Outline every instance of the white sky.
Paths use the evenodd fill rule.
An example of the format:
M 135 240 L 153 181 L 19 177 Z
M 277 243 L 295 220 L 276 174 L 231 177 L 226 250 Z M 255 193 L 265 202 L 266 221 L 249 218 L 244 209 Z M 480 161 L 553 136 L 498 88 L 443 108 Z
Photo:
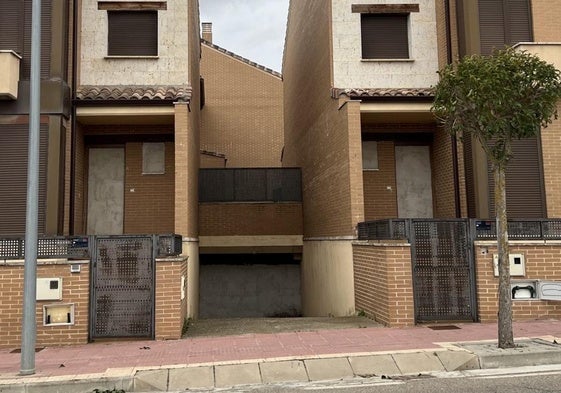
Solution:
M 289 0 L 199 0 L 201 22 L 211 22 L 213 26 L 213 43 L 250 60 L 280 72 L 281 68 Z

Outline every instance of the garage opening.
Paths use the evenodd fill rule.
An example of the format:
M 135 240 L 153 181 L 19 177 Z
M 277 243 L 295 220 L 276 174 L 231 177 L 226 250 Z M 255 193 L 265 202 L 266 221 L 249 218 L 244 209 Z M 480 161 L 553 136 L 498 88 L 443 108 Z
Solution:
M 301 316 L 301 300 L 300 259 L 299 255 L 289 254 L 200 254 L 200 318 L 222 318 L 297 317 Z

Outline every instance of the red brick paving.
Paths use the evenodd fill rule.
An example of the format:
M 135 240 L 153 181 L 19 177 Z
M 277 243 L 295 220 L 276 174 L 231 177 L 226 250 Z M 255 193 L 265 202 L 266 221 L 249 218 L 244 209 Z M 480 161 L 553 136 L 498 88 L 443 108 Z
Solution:
M 174 365 L 276 358 L 350 354 L 438 348 L 440 342 L 459 342 L 497 339 L 496 324 L 474 324 L 454 324 L 461 329 L 436 331 L 424 326 L 418 326 L 410 328 L 389 328 L 381 327 L 354 329 L 345 329 L 269 334 L 251 334 L 236 336 L 200 338 L 190 338 L 174 341 L 129 341 L 46 348 L 36 354 L 36 376 L 77 375 L 103 372 L 110 368 Z M 540 321 L 514 322 L 515 338 L 549 336 L 561 337 L 561 321 L 555 320 Z M 19 371 L 21 354 L 11 352 L 7 349 L 0 349 L 0 377 L 12 377 Z

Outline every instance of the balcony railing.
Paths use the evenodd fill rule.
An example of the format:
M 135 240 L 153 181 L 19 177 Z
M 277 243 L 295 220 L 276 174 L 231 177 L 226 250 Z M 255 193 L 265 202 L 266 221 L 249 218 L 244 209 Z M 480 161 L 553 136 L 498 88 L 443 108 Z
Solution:
M 302 202 L 301 177 L 301 172 L 299 168 L 236 168 L 234 169 L 201 169 L 199 175 L 199 202 Z

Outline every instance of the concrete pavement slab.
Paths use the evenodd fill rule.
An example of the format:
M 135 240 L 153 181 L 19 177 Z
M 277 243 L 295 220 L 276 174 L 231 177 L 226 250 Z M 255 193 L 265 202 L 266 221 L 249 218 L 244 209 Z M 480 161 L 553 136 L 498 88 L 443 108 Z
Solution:
M 167 391 L 168 383 L 168 379 L 169 369 L 157 369 L 155 370 L 142 370 L 137 372 L 134 378 L 134 391 L 138 392 L 149 391 Z
M 210 388 L 214 387 L 214 368 L 210 365 L 205 367 L 192 367 L 173 369 L 169 369 L 169 377 L 168 390 L 184 390 L 196 388 Z
M 478 356 L 474 354 L 467 351 L 440 351 L 435 353 L 439 359 L 446 370 L 447 371 L 458 371 L 467 370 L 478 369 L 480 368 Z
M 424 372 L 445 371 L 444 367 L 434 352 L 418 352 L 416 353 L 407 353 L 393 354 L 392 356 L 396 363 L 402 374 L 416 374 Z
M 289 361 L 267 362 L 260 363 L 261 374 L 263 383 L 292 382 L 303 382 L 308 381 L 308 376 L 303 361 L 299 360 Z
M 215 386 L 218 388 L 229 387 L 238 385 L 257 384 L 261 383 L 261 377 L 258 363 L 248 363 L 250 364 L 227 365 L 219 365 L 215 366 Z
M 472 352 L 479 357 L 481 368 L 493 368 L 514 367 L 553 364 L 561 364 L 561 345 L 538 339 L 530 340 L 515 340 L 516 347 L 507 349 L 498 348 L 497 342 L 472 343 L 462 344 L 458 344 L 458 346 Z
M 310 381 L 327 380 L 340 379 L 353 377 L 354 373 L 347 358 L 343 357 L 343 358 L 310 359 L 304 361 Z
M 375 376 L 400 374 L 400 371 L 391 355 L 374 355 L 370 356 L 354 356 L 348 358 L 355 375 L 366 376 L 376 375 Z

